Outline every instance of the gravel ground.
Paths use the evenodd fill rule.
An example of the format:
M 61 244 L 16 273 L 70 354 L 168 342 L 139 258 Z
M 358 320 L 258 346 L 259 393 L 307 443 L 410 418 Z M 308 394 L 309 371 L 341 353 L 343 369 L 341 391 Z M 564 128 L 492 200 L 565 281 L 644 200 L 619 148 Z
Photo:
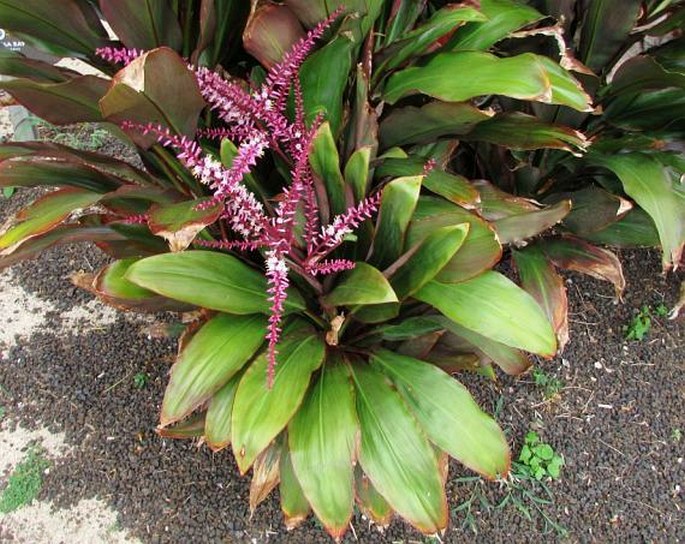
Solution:
M 685 439 L 678 436 L 685 431 L 684 323 L 655 318 L 649 336 L 642 342 L 624 341 L 622 328 L 641 305 L 675 304 L 683 274 L 660 277 L 658 254 L 647 251 L 625 251 L 621 253 L 629 286 L 622 304 L 614 303 L 611 286 L 577 275 L 568 276 L 571 311 L 571 340 L 562 357 L 540 364 L 544 372 L 564 382 L 559 392 L 549 399 L 529 375 L 518 379 L 503 377 L 495 384 L 471 375 L 462 378 L 488 411 L 495 411 L 517 453 L 527 430 L 534 429 L 566 459 L 561 479 L 547 484 L 554 500 L 537 511 L 528 496 L 545 496 L 542 486 L 523 481 L 505 486 L 474 481 L 456 464 L 451 465 L 448 493 L 453 515 L 443 542 L 680 542 L 684 534 Z M 118 525 L 143 542 L 330 542 L 313 519 L 290 533 L 282 525 L 277 493 L 260 506 L 251 519 L 248 508 L 249 480 L 240 478 L 229 452 L 213 453 L 190 442 L 160 439 L 154 432 L 165 383 L 175 352 L 174 340 L 149 337 L 150 321 L 123 314 L 98 322 L 65 323 L 65 313 L 88 304 L 102 312 L 88 294 L 71 286 L 65 278 L 75 270 L 92 271 L 106 261 L 96 249 L 69 246 L 49 251 L 35 260 L 13 267 L 12 278 L 22 289 L 57 308 L 47 313 L 42 329 L 0 351 L 0 404 L 6 408 L 6 424 L 64 432 L 70 453 L 57 461 L 47 477 L 41 498 L 65 508 L 85 499 L 100 498 L 117 511 Z M 429 542 L 401 521 L 396 521 L 381 535 L 357 514 L 344 542 Z M 8 201 L 0 198 L 0 218 L 27 196 L 25 191 Z M 522 501 L 517 508 L 512 499 L 502 509 L 493 507 L 509 494 Z M 136 388 L 133 377 L 142 372 L 149 377 L 144 387 Z M 0 531 L 0 540 L 12 538 Z

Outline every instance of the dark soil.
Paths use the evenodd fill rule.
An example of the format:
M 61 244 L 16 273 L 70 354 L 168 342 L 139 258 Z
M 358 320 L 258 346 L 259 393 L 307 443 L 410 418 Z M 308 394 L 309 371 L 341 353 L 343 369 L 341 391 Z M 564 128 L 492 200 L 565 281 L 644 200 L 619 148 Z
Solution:
M 677 322 L 655 317 L 648 337 L 640 342 L 624 340 L 623 327 L 641 306 L 674 305 L 683 274 L 661 277 L 658 254 L 648 251 L 624 251 L 621 255 L 629 285 L 622 304 L 615 304 L 610 285 L 572 274 L 567 281 L 571 305 L 571 340 L 562 357 L 539 364 L 544 372 L 563 381 L 563 388 L 549 400 L 529 375 L 518 379 L 503 377 L 495 384 L 470 374 L 461 377 L 489 412 L 495 411 L 517 454 L 527 430 L 534 429 L 566 459 L 560 480 L 546 483 L 554 500 L 537 511 L 526 493 L 545 498 L 543 486 L 523 480 L 512 484 L 484 483 L 453 463 L 447 489 L 453 515 L 443 542 L 680 542 L 684 534 L 685 438 L 678 438 L 685 430 L 685 329 L 682 318 Z M 189 441 L 162 440 L 154 431 L 170 364 L 175 354 L 175 341 L 148 337 L 141 323 L 120 316 L 116 323 L 79 335 L 62 331 L 59 313 L 49 314 L 46 328 L 0 357 L 0 403 L 6 408 L 8 421 L 30 427 L 44 425 L 64 432 L 74 451 L 51 470 L 42 495 L 62 506 L 95 496 L 107 501 L 118 513 L 120 525 L 145 542 L 329 542 L 322 529 L 311 519 L 297 530 L 286 532 L 282 523 L 277 492 L 259 507 L 251 519 L 248 508 L 249 479 L 240 477 L 229 452 L 214 453 Z M 16 277 L 25 289 L 56 304 L 60 312 L 91 298 L 64 280 L 74 270 L 92 271 L 106 261 L 96 249 L 67 247 L 50 250 L 34 261 L 15 266 Z M 382 535 L 357 514 L 344 542 L 382 542 L 429 542 L 402 521 L 394 521 Z M 146 385 L 138 390 L 132 377 L 142 371 L 150 377 Z M 0 199 L 0 218 L 18 201 Z M 495 507 L 508 493 L 512 496 L 505 507 Z M 472 498 L 471 509 L 458 507 Z

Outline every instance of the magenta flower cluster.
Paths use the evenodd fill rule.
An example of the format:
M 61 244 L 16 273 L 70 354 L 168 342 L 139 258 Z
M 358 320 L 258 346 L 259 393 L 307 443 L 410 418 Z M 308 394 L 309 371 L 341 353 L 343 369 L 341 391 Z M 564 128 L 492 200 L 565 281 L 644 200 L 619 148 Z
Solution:
M 372 216 L 378 210 L 380 194 L 372 195 L 344 213 L 333 218 L 328 225 L 321 226 L 314 177 L 309 161 L 312 143 L 320 124 L 319 118 L 307 127 L 299 78 L 300 67 L 319 39 L 340 13 L 336 12 L 311 30 L 283 56 L 282 60 L 270 69 L 262 86 L 250 91 L 206 68 L 189 66 L 195 73 L 203 98 L 225 123 L 223 128 L 200 131 L 202 137 L 229 138 L 237 144 L 237 152 L 230 167 L 226 168 L 219 161 L 205 153 L 196 141 L 171 133 L 167 128 L 151 125 L 136 128 L 156 134 L 162 144 L 175 148 L 179 159 L 200 182 L 208 186 L 214 195 L 213 202 L 220 202 L 223 207 L 222 218 L 232 231 L 231 239 L 201 244 L 219 249 L 263 252 L 271 310 L 266 337 L 268 344 L 268 384 L 273 383 L 279 339 L 291 269 L 295 270 L 313 285 L 318 285 L 315 276 L 340 272 L 354 267 L 354 262 L 344 259 L 326 259 L 360 223 Z M 269 210 L 243 185 L 243 179 L 268 150 L 275 152 L 290 165 L 291 179 L 277 205 Z M 97 52 L 104 59 L 115 63 L 128 64 L 144 52 L 104 47 Z M 295 234 L 297 211 L 302 211 L 304 239 L 301 245 Z M 294 119 L 288 119 L 285 107 L 292 92 L 296 109 Z

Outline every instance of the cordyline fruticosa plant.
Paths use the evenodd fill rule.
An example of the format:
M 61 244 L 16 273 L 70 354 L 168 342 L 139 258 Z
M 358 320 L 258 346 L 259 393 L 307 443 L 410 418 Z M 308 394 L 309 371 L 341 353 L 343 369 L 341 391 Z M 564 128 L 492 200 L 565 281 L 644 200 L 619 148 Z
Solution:
M 313 510 L 333 537 L 343 536 L 355 504 L 382 526 L 396 512 L 426 534 L 442 530 L 448 521 L 445 487 L 448 454 L 489 479 L 507 474 L 511 457 L 502 431 L 450 374 L 470 369 L 494 377 L 493 364 L 514 375 L 529 368 L 528 352 L 549 357 L 566 341 L 566 294 L 556 266 L 586 272 L 612 281 L 620 293 L 624 283 L 617 258 L 590 242 L 662 244 L 665 265 L 677 265 L 683 242 L 683 194 L 676 175 L 680 159 L 668 150 L 682 134 L 682 117 L 659 100 L 683 106 L 680 37 L 631 62 L 650 62 L 646 82 L 623 65 L 610 77 L 625 47 L 662 25 L 666 34 L 683 18 L 679 2 L 630 2 L 632 19 L 609 9 L 610 2 L 539 2 L 534 6 L 507 0 L 458 3 L 380 0 L 253 2 L 102 0 L 0 0 L 2 25 L 55 55 L 76 57 L 101 70 L 101 76 L 85 75 L 6 51 L 0 59 L 0 72 L 15 78 L 0 85 L 19 102 L 50 123 L 98 122 L 137 146 L 144 169 L 113 158 L 49 143 L 9 143 L 0 147 L 0 186 L 58 186 L 19 213 L 0 236 L 0 265 L 8 265 L 58 243 L 89 240 L 117 259 L 94 276 L 78 282 L 111 304 L 136 311 L 204 310 L 184 335 L 162 406 L 160 435 L 202 438 L 214 451 L 231 446 L 241 472 L 254 470 L 250 498 L 253 509 L 278 484 L 287 525 L 296 526 Z M 514 254 L 523 289 L 492 269 L 504 256 Z M 631 100 L 661 110 L 661 125 L 652 126 L 648 115 L 632 115 Z M 106 20 L 117 39 L 112 39 L 100 21 Z

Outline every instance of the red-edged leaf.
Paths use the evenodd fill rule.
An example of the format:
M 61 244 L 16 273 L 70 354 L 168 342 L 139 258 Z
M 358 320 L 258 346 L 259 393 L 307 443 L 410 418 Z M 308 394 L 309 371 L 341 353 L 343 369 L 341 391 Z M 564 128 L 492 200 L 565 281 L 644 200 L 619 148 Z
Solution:
M 587 274 L 602 280 L 611 282 L 614 286 L 617 296 L 620 297 L 626 285 L 620 262 L 616 256 L 608 250 L 597 247 L 577 238 L 568 236 L 559 239 L 543 241 L 540 247 L 547 257 L 558 267 Z
M 303 37 L 305 33 L 298 19 L 286 5 L 265 3 L 257 7 L 252 13 L 249 18 L 243 34 L 243 44 L 246 51 L 259 60 L 267 69 L 280 62 L 285 52 L 289 51 L 295 43 Z
M 363 472 L 358 465 L 355 471 L 355 481 L 356 501 L 364 515 L 374 522 L 381 530 L 388 526 L 394 514 L 394 510 L 383 497 L 375 488 L 369 479 Z
M 99 4 L 103 14 L 117 36 L 127 47 L 136 49 L 147 50 L 166 45 L 178 50 L 182 44 L 181 29 L 173 9 L 169 3 L 152 0 L 100 0 Z
M 554 328 L 559 344 L 559 351 L 563 350 L 569 338 L 568 311 L 568 303 L 565 285 L 563 279 L 545 256 L 541 249 L 536 246 L 531 246 L 519 251 L 513 251 L 513 258 L 520 277 L 522 287 L 540 304 Z
M 183 251 L 190 245 L 200 231 L 217 220 L 223 209 L 222 205 L 209 197 L 175 204 L 160 206 L 154 206 L 150 211 L 148 222 L 151 232 L 166 239 L 172 252 Z
M 207 415 L 205 425 L 205 439 L 209 448 L 216 452 L 226 447 L 230 444 L 231 431 L 231 417 L 235 395 L 239 381 L 242 377 L 242 373 L 238 372 L 225 385 L 214 394 L 208 404 Z
M 251 515 L 258 505 L 266 499 L 271 492 L 278 484 L 280 480 L 280 465 L 283 447 L 281 440 L 276 440 L 256 458 L 253 468 L 253 473 L 249 495 L 249 503 Z
M 294 529 L 300 525 L 305 521 L 311 510 L 309 504 L 295 475 L 291 460 L 289 451 L 284 447 L 280 468 L 280 486 L 279 490 L 281 499 L 281 507 L 284 517 L 285 524 L 288 530 Z

